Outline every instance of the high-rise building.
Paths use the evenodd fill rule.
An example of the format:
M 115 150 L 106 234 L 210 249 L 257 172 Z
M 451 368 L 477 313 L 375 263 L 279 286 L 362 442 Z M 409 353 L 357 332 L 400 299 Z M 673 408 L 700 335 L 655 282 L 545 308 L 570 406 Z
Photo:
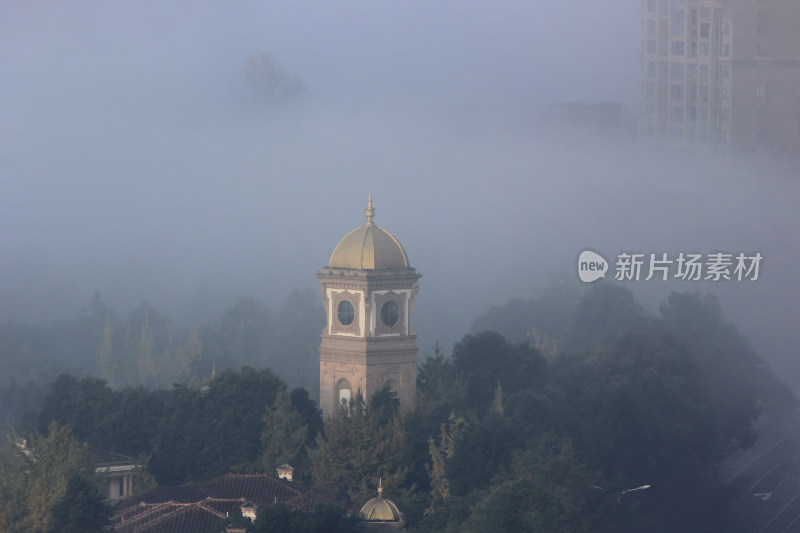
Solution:
M 641 50 L 639 134 L 643 140 L 661 146 L 723 152 L 784 152 L 797 153 L 800 149 L 800 0 L 641 0 Z

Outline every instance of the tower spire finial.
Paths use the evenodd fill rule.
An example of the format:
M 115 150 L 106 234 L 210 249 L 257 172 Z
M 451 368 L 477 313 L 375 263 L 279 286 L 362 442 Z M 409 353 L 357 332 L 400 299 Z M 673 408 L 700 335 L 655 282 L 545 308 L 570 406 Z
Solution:
M 382 479 L 383 478 L 379 477 L 379 484 L 377 489 L 378 497 L 381 498 L 383 493 L 382 483 Z
M 370 226 L 374 225 L 373 220 L 375 210 L 373 208 L 371 192 L 370 191 L 367 208 L 365 210 L 365 215 L 367 219 L 365 226 Z

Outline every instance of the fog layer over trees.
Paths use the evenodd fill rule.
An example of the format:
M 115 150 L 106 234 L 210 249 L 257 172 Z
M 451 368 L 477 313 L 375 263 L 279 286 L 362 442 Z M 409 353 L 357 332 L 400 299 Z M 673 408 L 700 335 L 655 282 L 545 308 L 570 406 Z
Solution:
M 635 141 L 638 23 L 636 3 L 408 3 L 391 6 L 331 3 L 214 5 L 115 4 L 87 1 L 67 6 L 7 3 L 0 6 L 0 244 L 0 403 L 4 424 L 35 428 L 42 440 L 71 434 L 68 451 L 89 440 L 126 454 L 147 456 L 158 483 L 174 483 L 227 471 L 268 471 L 275 461 L 294 456 L 303 480 L 361 498 L 375 487 L 343 474 L 356 466 L 313 459 L 347 454 L 336 434 L 379 435 L 384 456 L 361 456 L 362 473 L 379 468 L 413 523 L 434 530 L 480 531 L 506 517 L 508 528 L 586 531 L 716 527 L 726 519 L 714 504 L 713 465 L 729 452 L 750 442 L 758 405 L 795 405 L 767 370 L 770 365 L 793 390 L 800 381 L 797 283 L 799 202 L 796 159 L 759 155 L 714 158 L 644 152 Z M 419 407 L 398 419 L 391 397 L 363 398 L 365 410 L 325 429 L 315 409 L 318 337 L 323 321 L 315 276 L 343 235 L 358 225 L 370 190 L 377 210 L 375 222 L 395 234 L 422 275 L 413 324 L 422 351 Z M 576 286 L 576 256 L 587 248 L 599 252 L 612 264 L 619 253 L 760 253 L 764 258 L 758 281 L 635 281 Z M 605 130 L 569 128 L 548 118 L 550 103 L 604 99 L 624 104 L 619 126 Z M 229 437 L 230 422 L 250 423 L 229 463 L 212 460 L 219 448 L 195 449 L 195 441 Z M 65 492 L 53 496 L 34 518 L 49 525 Z M 171 432 L 170 412 L 186 414 L 184 437 Z M 26 472 L 25 459 L 14 455 L 3 472 Z M 28 501 L 20 486 L 0 488 L 0 494 Z M 71 496 L 84 494 L 86 475 L 73 479 Z M 280 447 L 264 435 L 268 424 L 283 436 Z M 257 389 L 262 394 L 245 409 L 237 404 Z M 644 484 L 653 488 L 626 497 L 621 491 Z M 115 434 L 106 420 L 124 421 Z
M 724 162 L 642 153 L 632 139 L 637 93 L 638 14 L 636 4 L 612 6 L 597 3 L 485 6 L 478 3 L 405 3 L 394 6 L 343 6 L 336 4 L 158 6 L 140 2 L 122 6 L 87 1 L 78 7 L 4 4 L 0 19 L 3 120 L 0 129 L 0 242 L 0 319 L 34 323 L 72 317 L 96 292 L 121 317 L 147 302 L 182 325 L 209 325 L 241 298 L 253 298 L 277 310 L 292 290 L 316 286 L 313 277 L 345 233 L 363 222 L 361 215 L 369 190 L 375 195 L 376 222 L 396 234 L 423 277 L 416 315 L 421 348 L 429 352 L 435 341 L 452 345 L 486 306 L 529 295 L 530 287 L 543 287 L 550 272 L 574 272 L 577 252 L 591 247 L 611 259 L 620 252 L 761 252 L 765 258 L 761 281 L 702 287 L 658 283 L 636 286 L 645 305 L 654 306 L 673 290 L 711 290 L 773 363 L 795 375 L 797 337 L 790 319 L 800 313 L 792 294 L 798 257 L 791 230 L 798 226 L 796 164 L 765 159 Z M 550 103 L 576 100 L 609 100 L 623 103 L 623 123 L 615 132 L 563 132 L 545 119 Z M 264 72 L 283 83 L 261 98 Z M 559 28 L 567 27 L 581 39 L 569 40 Z M 437 328 L 418 327 L 436 320 Z
M 421 531 L 604 531 L 639 530 L 747 531 L 746 524 L 730 519 L 729 505 L 734 495 L 717 480 L 719 463 L 732 453 L 750 446 L 756 437 L 753 425 L 760 412 L 796 408 L 797 400 L 772 374 L 743 335 L 725 319 L 715 297 L 673 292 L 656 315 L 648 313 L 626 288 L 606 281 L 578 291 L 568 285 L 554 285 L 540 297 L 499 306 L 475 322 L 477 327 L 500 318 L 512 339 L 518 324 L 530 324 L 522 342 L 511 342 L 495 331 L 480 331 L 464 336 L 448 355 L 439 351 L 419 364 L 417 403 L 410 411 L 401 414 L 396 396 L 387 388 L 367 400 L 358 393 L 345 414 L 325 420 L 305 389 L 290 390 L 270 369 L 226 370 L 192 386 L 175 384 L 169 391 L 129 387 L 114 391 L 97 378 L 60 375 L 49 388 L 36 420 L 35 442 L 58 435 L 67 451 L 83 441 L 138 458 L 152 477 L 135 482 L 142 488 L 153 482 L 169 485 L 211 478 L 229 472 L 271 472 L 285 461 L 295 466 L 295 480 L 340 494 L 357 506 L 373 496 L 378 478 L 404 512 L 409 523 Z M 14 484 L 26 459 L 19 453 L 1 462 L 0 519 L 20 512 L 15 503 L 30 501 Z M 37 516 L 49 521 L 66 493 L 64 487 L 54 491 Z M 563 319 L 552 320 L 560 308 Z

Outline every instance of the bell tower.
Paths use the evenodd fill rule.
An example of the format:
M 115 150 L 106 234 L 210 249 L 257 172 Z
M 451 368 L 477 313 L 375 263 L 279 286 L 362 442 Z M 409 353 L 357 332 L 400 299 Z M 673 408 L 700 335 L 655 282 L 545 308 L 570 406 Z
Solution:
M 417 345 L 416 336 L 409 325 L 415 296 L 418 290 L 417 280 L 421 277 L 409 264 L 405 250 L 393 235 L 373 222 L 374 212 L 371 193 L 365 213 L 366 223 L 347 234 L 334 249 L 329 264 L 318 272 L 327 321 L 321 336 L 320 353 L 320 405 L 325 414 L 334 416 L 341 405 L 348 403 L 360 390 L 367 402 L 375 392 L 387 385 L 396 392 L 403 410 L 412 405 L 416 394 Z

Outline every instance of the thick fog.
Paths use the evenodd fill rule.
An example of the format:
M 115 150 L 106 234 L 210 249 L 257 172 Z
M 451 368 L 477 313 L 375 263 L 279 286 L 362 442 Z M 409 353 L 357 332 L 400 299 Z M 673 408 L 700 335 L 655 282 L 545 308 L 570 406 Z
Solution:
M 35 321 L 71 316 L 99 290 L 104 300 L 123 313 L 146 300 L 183 322 L 208 323 L 242 295 L 279 306 L 293 288 L 316 287 L 315 275 L 342 236 L 362 223 L 368 191 L 373 193 L 377 223 L 396 235 L 423 276 L 414 319 L 421 349 L 428 353 L 436 340 L 450 344 L 466 333 L 475 317 L 513 297 L 527 297 L 561 271 L 576 276 L 577 253 L 589 247 L 612 261 L 619 252 L 760 252 L 764 257 L 758 281 L 708 283 L 644 281 L 625 283 L 652 309 L 672 290 L 714 292 L 725 310 L 795 390 L 800 383 L 797 281 L 800 184 L 793 163 L 776 159 L 716 161 L 651 154 L 635 141 L 638 73 L 638 2 L 566 2 L 508 2 L 492 7 L 483 2 L 253 2 L 3 3 L 0 12 L 0 320 Z M 305 83 L 305 98 L 282 105 L 262 107 L 244 98 L 236 82 L 249 54 L 267 51 Z M 565 130 L 547 118 L 550 103 L 602 99 L 623 103 L 622 124 L 611 132 Z

